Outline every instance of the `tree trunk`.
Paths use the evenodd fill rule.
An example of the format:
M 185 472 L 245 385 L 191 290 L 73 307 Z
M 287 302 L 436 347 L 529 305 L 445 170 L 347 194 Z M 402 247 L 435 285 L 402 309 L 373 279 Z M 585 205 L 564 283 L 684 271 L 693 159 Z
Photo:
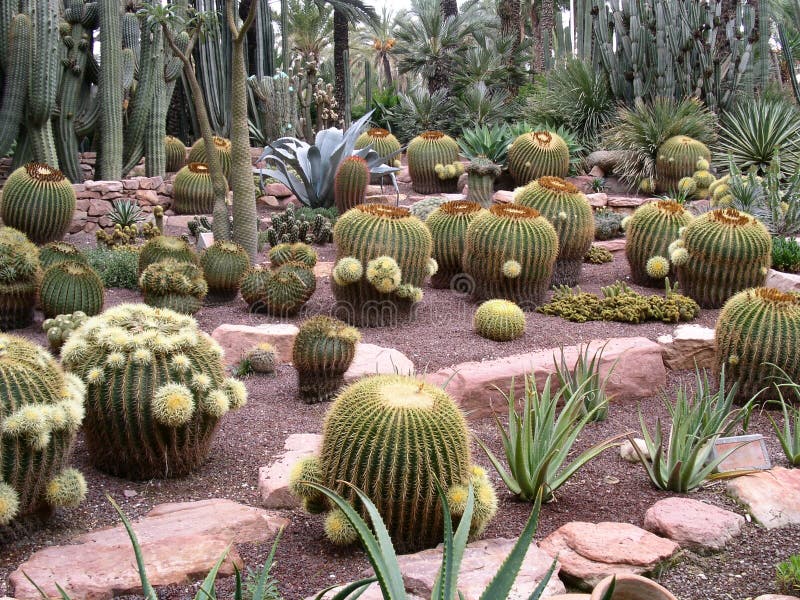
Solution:
M 457 0 L 441 0 L 441 8 L 442 12 L 445 17 L 453 17 L 458 15 L 458 9 Z
M 523 31 L 521 15 L 521 5 L 520 0 L 501 0 L 498 7 L 498 11 L 501 22 L 501 35 L 506 38 L 512 37 L 512 49 L 509 58 L 509 66 L 512 67 L 520 45 L 523 38 Z M 516 94 L 517 90 L 517 85 L 509 85 L 509 90 L 512 94 Z
M 349 69 L 349 65 L 345 64 L 345 51 L 349 46 L 349 22 L 346 16 L 340 11 L 334 9 L 333 15 L 334 61 L 334 72 L 335 76 L 334 91 L 335 98 L 338 104 L 337 111 L 340 115 L 344 115 L 346 85 L 345 80 L 345 70 Z
M 533 59 L 532 64 L 534 73 L 541 73 L 544 69 L 544 60 L 543 41 L 540 17 L 537 8 L 537 2 L 531 2 L 530 11 L 530 19 L 533 38 Z
M 552 39 L 554 27 L 554 17 L 555 11 L 554 0 L 542 0 L 541 11 L 540 30 L 540 36 L 542 47 L 541 57 L 542 71 L 548 70 L 550 66 L 551 60 L 550 54 L 552 46 Z
M 392 86 L 393 80 L 390 62 L 387 55 L 386 57 L 385 53 L 382 58 L 382 64 L 384 72 L 385 82 L 385 86 Z

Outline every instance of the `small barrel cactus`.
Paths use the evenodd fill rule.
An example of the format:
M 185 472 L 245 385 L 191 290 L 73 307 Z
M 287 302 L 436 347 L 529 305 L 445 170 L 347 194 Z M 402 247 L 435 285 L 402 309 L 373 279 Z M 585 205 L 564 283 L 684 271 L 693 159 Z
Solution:
M 316 265 L 318 256 L 315 250 L 307 244 L 298 242 L 291 244 L 285 243 L 274 246 L 270 251 L 268 255 L 271 267 L 277 267 L 290 262 L 295 262 L 300 263 L 309 268 L 313 268 Z
M 274 373 L 278 360 L 277 353 L 273 345 L 268 343 L 262 343 L 248 351 L 245 355 L 245 360 L 248 361 L 253 372 L 263 374 L 270 374 Z
M 200 257 L 200 264 L 203 271 L 203 275 L 208 287 L 208 296 L 211 301 L 218 302 L 226 302 L 235 298 L 239 289 L 239 283 L 243 275 L 250 268 L 250 261 L 247 252 L 238 244 L 228 241 L 217 241 L 207 248 Z
M 334 185 L 334 195 L 335 205 L 340 214 L 342 214 L 355 206 L 364 202 L 367 187 L 370 180 L 370 173 L 368 165 L 363 158 L 356 156 L 350 156 L 343 160 L 336 171 Z
M 524 185 L 543 176 L 566 177 L 569 171 L 570 159 L 569 147 L 563 139 L 555 133 L 547 131 L 537 131 L 523 134 L 516 138 L 509 148 L 508 155 L 509 172 L 518 185 Z
M 670 250 L 670 260 L 677 268 L 678 281 L 685 294 L 697 301 L 700 306 L 706 308 L 719 308 L 732 296 L 742 290 L 753 287 L 759 287 L 764 284 L 771 262 L 772 240 L 765 226 L 754 217 L 731 208 L 713 210 L 694 219 L 683 231 L 681 238 L 672 244 Z
M 488 208 L 492 203 L 494 191 L 494 182 L 501 174 L 502 170 L 501 166 L 484 157 L 478 157 L 468 163 L 465 169 L 468 174 L 468 195 L 467 200 L 478 203 L 484 208 Z
M 594 219 L 591 207 L 585 195 L 574 185 L 558 177 L 543 176 L 515 192 L 515 203 L 536 209 L 554 226 L 559 238 L 559 249 L 551 284 L 574 286 L 579 282 L 584 257 L 588 251 L 594 238 Z
M 681 230 L 693 220 L 692 215 L 677 202 L 667 200 L 644 204 L 636 210 L 626 222 L 626 239 L 625 252 L 631 271 L 632 280 L 638 285 L 663 288 L 664 278 L 674 276 L 670 259 L 669 246 L 679 238 Z M 657 257 L 662 258 L 666 263 L 666 270 L 651 273 L 652 269 L 648 269 L 648 262 Z
M 461 174 L 447 168 L 451 165 L 456 170 L 455 164 L 459 162 L 459 146 L 455 140 L 440 131 L 427 131 L 422 133 L 410 142 L 407 149 L 407 154 L 409 173 L 411 177 L 413 190 L 420 194 L 455 193 L 457 190 L 457 178 Z
M 46 334 L 50 350 L 55 353 L 59 352 L 61 348 L 71 334 L 87 320 L 87 315 L 81 311 L 76 311 L 71 314 L 60 314 L 53 318 L 45 319 L 42 325 L 42 329 Z
M 514 301 L 526 310 L 531 310 L 541 303 L 549 286 L 558 252 L 558 235 L 552 225 L 537 210 L 514 204 L 493 206 L 486 212 L 475 217 L 469 225 L 466 232 L 463 262 L 464 270 L 474 281 L 473 298 L 479 301 L 498 298 Z
M 302 460 L 293 468 L 289 488 L 302 499 L 305 507 L 312 512 L 329 511 L 324 530 L 333 543 L 348 544 L 358 539 L 341 512 L 332 508 L 322 495 L 305 485 L 305 481 L 319 483 L 333 489 L 350 501 L 355 502 L 354 486 L 363 490 L 376 507 L 386 525 L 394 546 L 399 552 L 410 552 L 434 546 L 442 541 L 444 523 L 441 502 L 436 491 L 436 482 L 447 492 L 451 510 L 456 518 L 462 514 L 466 503 L 468 484 L 472 483 L 475 494 L 475 510 L 472 517 L 471 534 L 479 535 L 496 512 L 497 501 L 494 490 L 484 470 L 471 464 L 469 434 L 464 417 L 448 394 L 438 387 L 426 384 L 412 377 L 397 375 L 376 375 L 359 380 L 340 393 L 326 416 L 320 455 Z M 363 507 L 356 504 L 356 508 L 366 517 Z
M 462 263 L 466 231 L 468 226 L 476 216 L 486 212 L 478 203 L 466 201 L 451 201 L 443 204 L 431 214 L 425 222 L 431 233 L 433 241 L 433 258 L 438 262 L 438 272 L 431 277 L 431 286 L 435 288 L 445 288 L 449 286 L 454 277 L 463 272 Z
M 356 347 L 361 337 L 358 330 L 336 319 L 325 316 L 315 316 L 302 323 L 294 342 L 292 360 L 298 374 L 298 386 L 301 399 L 310 404 L 327 401 L 333 397 L 343 383 L 343 377 L 353 360 Z
M 225 138 L 214 136 L 213 142 L 222 166 L 225 178 L 230 178 L 231 158 L 231 142 Z M 190 149 L 187 162 L 207 163 L 207 155 L 205 145 L 203 138 L 199 138 Z
M 725 369 L 726 383 L 738 383 L 737 397 L 748 400 L 763 388 L 773 386 L 781 370 L 794 382 L 800 380 L 800 354 L 797 350 L 800 339 L 800 294 L 783 292 L 772 288 L 753 288 L 737 293 L 726 302 L 717 321 L 715 331 L 716 362 L 717 370 Z M 773 387 L 766 395 L 766 400 L 778 397 Z
M 82 501 L 86 492 L 86 484 L 81 474 L 68 466 L 76 435 L 84 416 L 84 401 L 86 388 L 75 375 L 65 375 L 58 363 L 42 348 L 20 337 L 0 335 L 0 468 L 0 526 L 6 525 L 16 518 L 36 512 L 48 506 L 75 507 Z
M 41 163 L 29 163 L 13 172 L 6 181 L 3 187 L 3 195 L 0 204 L 0 218 L 6 225 L 23 231 L 33 243 L 42 244 L 61 239 L 70 227 L 76 204 L 76 195 L 69 180 L 65 178 L 61 171 Z
M 707 161 L 711 158 L 709 149 L 702 143 L 688 136 L 678 135 L 668 139 L 658 148 L 656 162 L 656 178 L 657 192 L 670 192 L 679 191 L 679 181 L 686 177 L 691 178 L 697 168 L 698 160 L 703 159 Z
M 41 273 L 39 262 L 39 250 L 23 233 L 10 227 L 0 227 L 0 331 L 25 328 L 33 322 L 34 309 Z
M 500 299 L 493 299 L 482 303 L 475 312 L 473 322 L 475 331 L 479 336 L 496 341 L 510 341 L 524 336 L 526 322 L 525 315 L 521 308 L 512 302 Z
M 180 262 L 172 259 L 167 259 L 148 266 L 140 276 L 139 285 L 143 293 L 145 303 L 153 307 L 170 309 L 177 312 L 190 315 L 195 313 L 202 307 L 203 301 L 208 291 L 208 286 L 203 276 L 203 272 L 196 264 Z
M 336 311 L 341 312 L 344 320 L 357 326 L 385 326 L 413 316 L 411 307 L 421 300 L 423 281 L 435 271 L 431 258 L 432 238 L 426 226 L 405 209 L 376 204 L 358 205 L 340 217 L 334 228 L 334 238 L 337 248 L 337 253 L 332 280 L 333 293 L 337 301 Z M 345 270 L 340 268 L 340 262 L 346 259 L 347 273 L 361 272 L 359 280 L 341 276 Z
M 73 245 L 69 243 L 61 241 L 57 241 L 46 244 L 39 251 L 39 260 L 41 268 L 45 270 L 57 263 L 66 261 L 77 262 L 81 264 L 89 264 L 86 256 L 82 253 Z
M 253 267 L 244 274 L 240 283 L 240 291 L 251 312 L 258 313 L 266 313 L 274 316 L 283 317 L 295 315 L 311 297 L 316 289 L 316 279 L 312 269 L 301 263 L 295 262 L 287 262 L 271 270 L 260 266 Z
M 91 462 L 97 468 L 112 475 L 135 480 L 186 476 L 206 459 L 219 420 L 230 410 L 235 410 L 245 404 L 247 393 L 241 381 L 226 379 L 220 345 L 199 329 L 194 318 L 165 309 L 152 308 L 142 304 L 124 304 L 112 308 L 89 320 L 69 338 L 61 350 L 62 361 L 67 369 L 81 378 L 88 389 L 84 434 Z
M 176 137 L 172 136 L 165 136 L 165 143 L 166 171 L 172 173 L 179 171 L 184 165 L 186 161 L 186 148 L 182 141 Z
M 401 149 L 401 145 L 395 136 L 391 134 L 388 130 L 380 128 L 371 128 L 359 136 L 355 143 L 355 149 L 362 149 L 370 145 L 377 152 L 380 157 L 384 157 L 389 156 L 397 152 Z M 390 166 L 394 166 L 394 157 L 385 162 Z
M 72 261 L 58 262 L 46 270 L 43 275 L 40 291 L 40 300 L 43 313 L 49 319 L 59 314 L 67 314 L 80 311 L 90 316 L 97 314 L 102 310 L 104 303 L 104 285 L 98 274 L 92 268 L 87 265 Z
M 209 169 L 205 163 L 193 162 L 180 169 L 176 175 L 173 184 L 173 195 L 172 210 L 177 214 L 185 215 L 212 214 L 214 205 L 214 191 Z
M 199 259 L 193 248 L 185 241 L 180 238 L 168 236 L 156 236 L 143 245 L 139 253 L 138 268 L 139 275 L 151 264 L 168 259 L 173 259 L 179 262 L 185 262 L 195 264 L 199 264 Z

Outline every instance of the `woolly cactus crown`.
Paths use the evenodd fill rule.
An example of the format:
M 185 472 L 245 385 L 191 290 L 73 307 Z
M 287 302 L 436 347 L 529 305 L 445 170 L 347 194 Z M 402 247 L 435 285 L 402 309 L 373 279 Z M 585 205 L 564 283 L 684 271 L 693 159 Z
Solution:
M 0 284 L 18 282 L 34 278 L 39 270 L 39 249 L 21 232 L 10 227 L 0 227 Z

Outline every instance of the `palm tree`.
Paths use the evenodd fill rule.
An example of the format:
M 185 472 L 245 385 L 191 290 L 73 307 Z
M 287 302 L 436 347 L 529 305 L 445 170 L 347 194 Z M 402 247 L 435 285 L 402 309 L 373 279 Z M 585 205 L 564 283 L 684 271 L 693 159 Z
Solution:
M 523 30 L 521 16 L 521 5 L 520 0 L 500 0 L 498 7 L 498 14 L 500 18 L 501 26 L 501 32 L 504 37 L 511 37 L 514 41 L 514 54 L 522 41 L 524 31 Z
M 393 85 L 394 78 L 392 70 L 394 59 L 393 52 L 396 42 L 395 33 L 396 20 L 394 12 L 384 5 L 380 17 L 373 23 L 367 23 L 365 27 L 359 28 L 358 33 L 358 47 L 355 51 L 367 60 L 371 60 L 384 86 L 388 87 Z
M 441 0 L 441 8 L 442 14 L 446 17 L 455 17 L 458 13 L 458 9 L 457 0 Z

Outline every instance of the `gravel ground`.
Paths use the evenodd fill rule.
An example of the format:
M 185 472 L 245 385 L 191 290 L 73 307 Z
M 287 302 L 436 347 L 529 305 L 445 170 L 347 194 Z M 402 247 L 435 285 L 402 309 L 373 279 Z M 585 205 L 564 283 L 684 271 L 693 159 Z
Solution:
M 224 418 L 206 464 L 191 476 L 180 480 L 130 482 L 99 473 L 88 464 L 84 442 L 79 434 L 73 463 L 86 474 L 90 492 L 86 502 L 76 510 L 57 513 L 45 523 L 31 521 L 0 532 L 0 596 L 8 592 L 7 575 L 36 550 L 49 545 L 66 543 L 77 534 L 118 522 L 105 496 L 109 493 L 133 519 L 160 503 L 224 497 L 258 507 L 257 470 L 281 452 L 287 434 L 320 431 L 327 405 L 305 405 L 296 400 L 296 376 L 291 366 L 281 366 L 275 376 L 251 376 L 245 379 L 251 399 L 245 408 Z M 448 291 L 428 289 L 416 322 L 395 328 L 362 330 L 364 341 L 398 348 L 412 358 L 418 369 L 430 371 L 461 362 L 577 343 L 595 338 L 627 336 L 655 337 L 672 331 L 674 326 L 660 323 L 633 325 L 599 322 L 577 324 L 533 313 L 527 315 L 527 334 L 521 339 L 507 343 L 490 342 L 471 333 L 471 317 L 475 307 L 464 297 Z M 681 599 L 741 599 L 775 591 L 774 564 L 800 551 L 800 526 L 768 532 L 749 522 L 742 537 L 724 552 L 705 558 L 686 551 L 677 563 L 657 578 Z M 556 500 L 543 508 L 537 540 L 569 521 L 623 521 L 641 525 L 647 507 L 670 494 L 653 489 L 641 466 L 625 463 L 615 451 L 608 451 L 589 464 L 558 492 Z M 326 586 L 355 578 L 369 565 L 359 548 L 338 549 L 324 540 L 321 518 L 296 511 L 281 511 L 290 521 L 279 546 L 274 572 L 285 600 L 301 599 Z M 527 518 L 531 505 L 516 501 L 490 469 L 500 497 L 500 512 L 486 532 L 486 537 L 517 536 Z M 607 421 L 589 425 L 579 440 L 577 450 L 613 435 L 639 429 L 636 404 L 612 405 Z M 205 308 L 196 316 L 203 330 L 210 332 L 221 323 L 269 323 L 276 319 L 248 314 L 242 300 L 227 305 Z M 604 265 L 586 265 L 581 288 L 591 292 L 629 275 L 624 257 L 617 255 L 615 262 Z M 757 413 L 749 431 L 764 433 L 774 464 L 788 466 L 765 416 Z M 724 483 L 714 483 L 690 496 L 733 510 L 737 508 L 724 494 Z M 327 311 L 334 303 L 327 280 L 319 280 L 317 291 L 307 306 L 310 314 Z M 239 550 L 249 568 L 258 568 L 267 556 L 271 544 L 242 546 Z M 501 446 L 492 420 L 472 424 L 474 433 L 499 453 Z M 649 424 L 667 414 L 659 398 L 649 398 L 639 405 Z M 181 599 L 193 597 L 197 587 L 172 586 L 159 591 L 160 598 Z M 135 292 L 114 289 L 107 295 L 107 306 L 140 299 Z M 40 313 L 35 325 L 18 333 L 44 344 Z M 671 396 L 682 381 L 690 381 L 691 373 L 671 374 L 666 392 Z M 696 322 L 712 327 L 718 311 L 704 310 Z M 231 579 L 220 581 L 220 598 L 232 597 Z M 474 444 L 474 459 L 488 467 L 484 453 Z M 330 245 L 321 251 L 321 260 L 332 260 L 334 250 Z

